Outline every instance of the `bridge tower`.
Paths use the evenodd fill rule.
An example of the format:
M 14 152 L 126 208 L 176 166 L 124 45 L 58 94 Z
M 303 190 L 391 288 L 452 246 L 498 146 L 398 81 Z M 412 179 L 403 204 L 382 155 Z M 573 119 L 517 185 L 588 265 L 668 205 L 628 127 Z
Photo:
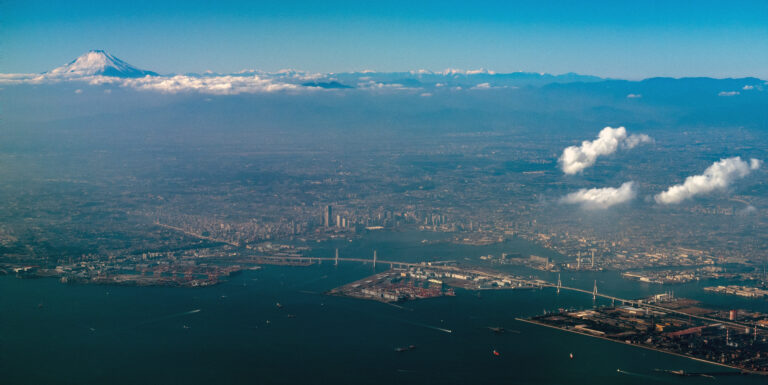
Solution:
M 594 263 L 595 259 L 594 258 L 594 248 L 591 252 L 591 269 L 594 269 Z
M 562 286 L 561 282 L 561 278 L 559 273 L 558 275 L 557 286 L 557 292 L 559 295 L 561 287 Z
M 373 268 L 375 271 L 376 266 L 377 254 L 376 250 L 374 250 L 373 257 Z
M 598 293 L 597 285 L 596 284 L 596 280 L 594 281 L 593 294 L 593 301 L 597 299 L 596 298 Z
M 336 247 L 335 252 L 334 266 L 338 266 L 339 252 L 338 247 L 337 249 Z

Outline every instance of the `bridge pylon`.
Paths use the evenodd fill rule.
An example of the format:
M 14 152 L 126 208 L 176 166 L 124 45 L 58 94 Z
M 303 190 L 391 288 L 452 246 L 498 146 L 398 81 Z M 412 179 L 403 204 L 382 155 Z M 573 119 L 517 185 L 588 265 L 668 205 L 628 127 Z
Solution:
M 597 285 L 596 284 L 596 280 L 594 281 L 593 294 L 593 301 L 597 299 L 596 298 L 598 293 Z

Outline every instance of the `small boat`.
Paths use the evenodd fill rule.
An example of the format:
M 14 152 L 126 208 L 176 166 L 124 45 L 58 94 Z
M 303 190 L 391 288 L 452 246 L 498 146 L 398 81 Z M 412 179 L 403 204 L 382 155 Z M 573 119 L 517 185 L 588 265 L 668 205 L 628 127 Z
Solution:
M 288 318 L 295 318 L 296 316 L 292 314 L 288 314 L 287 317 Z
M 500 354 L 497 350 L 493 350 L 492 352 L 494 356 L 498 356 L 496 357 L 500 356 Z
M 189 329 L 191 328 L 187 325 L 183 325 L 182 328 L 185 329 Z
M 687 375 L 685 371 L 681 369 L 682 370 L 668 370 L 667 372 L 671 374 L 682 376 L 686 376 Z
M 505 332 L 506 330 L 502 327 L 494 327 L 488 326 L 487 328 L 491 331 L 496 334 L 501 334 Z
M 283 305 L 278 302 L 277 301 L 276 306 L 277 308 L 282 309 L 283 307 Z
M 398 352 L 404 352 L 416 349 L 416 346 L 414 345 L 410 345 L 407 347 L 399 347 L 395 348 L 395 351 Z
M 569 358 L 571 359 L 575 358 L 574 357 L 573 353 L 569 353 Z

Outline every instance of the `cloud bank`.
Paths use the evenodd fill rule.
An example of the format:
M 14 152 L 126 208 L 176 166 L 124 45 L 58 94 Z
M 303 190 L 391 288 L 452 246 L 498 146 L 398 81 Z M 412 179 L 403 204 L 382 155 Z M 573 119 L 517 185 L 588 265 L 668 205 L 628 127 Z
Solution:
M 628 136 L 625 127 L 612 128 L 606 127 L 600 131 L 597 139 L 590 141 L 583 141 L 581 146 L 572 146 L 565 148 L 562 155 L 559 159 L 562 169 L 565 174 L 576 174 L 593 165 L 599 156 L 612 154 L 620 148 L 630 149 L 642 143 L 648 143 L 654 141 L 649 136 L 644 134 Z
M 749 162 L 743 161 L 740 157 L 724 158 L 714 163 L 709 167 L 700 175 L 689 176 L 682 184 L 675 185 L 654 197 L 655 201 L 660 204 L 676 204 L 700 194 L 706 194 L 716 190 L 723 190 L 736 180 L 746 176 L 761 166 L 762 161 L 752 158 Z
M 585 209 L 606 209 L 612 206 L 630 201 L 636 196 L 634 186 L 634 182 L 629 181 L 623 184 L 618 188 L 602 188 L 582 189 L 567 195 L 560 199 L 561 203 L 582 205 L 580 206 Z

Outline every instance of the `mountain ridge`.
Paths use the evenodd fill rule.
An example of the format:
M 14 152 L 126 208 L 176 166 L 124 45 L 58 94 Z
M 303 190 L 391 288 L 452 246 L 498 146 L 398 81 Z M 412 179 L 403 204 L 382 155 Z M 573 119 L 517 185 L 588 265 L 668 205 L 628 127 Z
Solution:
M 158 76 L 157 72 L 139 69 L 112 55 L 103 50 L 90 50 L 64 66 L 58 67 L 45 73 L 45 74 L 69 77 L 86 76 L 105 76 L 123 78 L 136 78 L 148 76 Z

